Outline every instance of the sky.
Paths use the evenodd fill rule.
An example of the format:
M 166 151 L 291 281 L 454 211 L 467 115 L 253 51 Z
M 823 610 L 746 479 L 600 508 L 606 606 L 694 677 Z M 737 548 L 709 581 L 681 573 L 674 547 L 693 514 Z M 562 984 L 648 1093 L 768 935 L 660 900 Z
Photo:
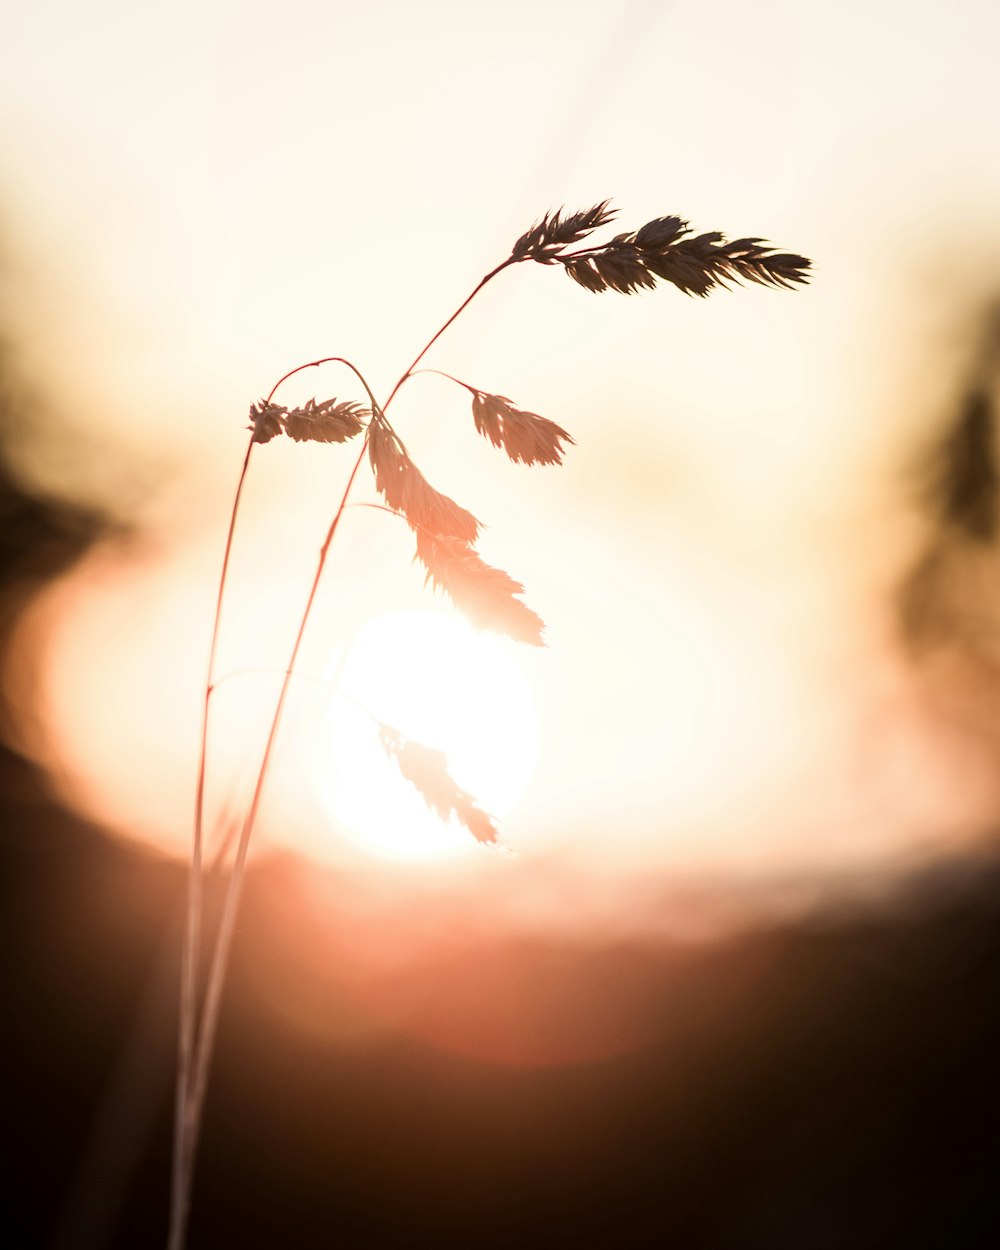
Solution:
M 384 862 L 356 810 L 385 780 L 353 756 L 351 714 L 329 712 L 330 676 L 350 670 L 354 699 L 377 699 L 378 646 L 402 654 L 424 628 L 437 638 L 390 683 L 386 717 L 438 701 L 424 690 L 392 706 L 409 673 L 431 669 L 456 703 L 444 746 L 473 742 L 494 767 L 470 782 L 490 789 L 519 864 L 555 863 L 625 900 L 638 877 L 684 873 L 849 875 L 976 843 L 1000 804 L 998 753 L 984 658 L 956 648 L 919 664 L 900 646 L 896 592 L 933 537 L 910 467 L 955 414 L 988 303 L 996 298 L 1000 14 L 992 3 L 731 3 L 245 4 L 7 3 L 0 153 L 1 328 L 32 417 L 6 435 L 8 461 L 31 490 L 108 510 L 133 530 L 102 545 L 27 608 L 5 680 L 21 697 L 20 746 L 44 761 L 65 801 L 117 831 L 183 855 L 188 844 L 200 698 L 222 542 L 245 441 L 246 408 L 296 364 L 334 353 L 356 361 L 382 396 L 426 339 L 543 211 L 613 198 L 623 230 L 674 212 L 700 229 L 763 237 L 815 260 L 814 283 L 802 292 L 741 289 L 693 302 L 673 290 L 593 297 L 541 265 L 501 274 L 435 348 L 427 362 L 559 422 L 576 440 L 561 468 L 523 469 L 476 439 L 463 396 L 437 377 L 414 378 L 398 399 L 396 421 L 424 472 L 488 523 L 482 554 L 514 575 L 549 628 L 544 651 L 462 652 L 448 606 L 421 587 L 401 525 L 371 511 L 352 514 L 334 551 L 263 817 L 266 842 L 376 876 Z M 244 793 L 320 539 L 352 460 L 338 449 L 273 446 L 250 482 L 234 558 L 213 758 L 212 804 L 221 811 Z M 285 402 L 354 393 L 344 372 L 289 382 Z M 466 706 L 470 680 L 448 676 L 450 650 L 457 665 L 505 673 Z M 494 860 L 462 856 L 457 880 L 495 870 Z

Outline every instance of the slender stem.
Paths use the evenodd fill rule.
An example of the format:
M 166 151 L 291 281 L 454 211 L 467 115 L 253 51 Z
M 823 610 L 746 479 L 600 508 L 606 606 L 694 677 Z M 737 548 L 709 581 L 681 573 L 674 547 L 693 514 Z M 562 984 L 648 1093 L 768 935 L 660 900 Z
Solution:
M 249 844 L 259 807 L 295 665 L 318 589 L 328 552 L 347 502 L 347 498 L 363 459 L 367 437 L 362 452 L 357 459 L 323 546 L 281 686 L 247 815 L 243 824 L 226 895 L 207 985 L 187 1111 L 191 1129 L 190 1147 L 186 1161 L 185 1188 L 189 1195 L 208 1077 L 220 1013 L 221 998 L 241 893 Z
M 201 724 L 192 850 L 188 879 L 188 895 L 181 972 L 178 1074 L 176 1088 L 170 1223 L 170 1248 L 181 1250 L 189 1193 L 181 1180 L 188 1172 L 191 1129 L 187 1111 L 192 1078 L 197 1016 L 197 992 L 201 954 L 204 801 L 207 766 L 207 749 L 210 707 L 220 630 L 223 600 L 240 502 L 254 444 L 252 436 L 247 447 L 232 506 L 219 581 L 210 645 Z
M 372 391 L 366 379 L 351 361 L 341 356 L 328 356 L 300 365 L 283 375 L 273 386 L 266 402 L 270 403 L 279 387 L 286 381 L 300 372 L 329 363 L 340 363 L 352 370 L 361 382 L 375 410 L 378 406 Z
M 410 369 L 410 376 L 414 376 L 417 374 L 435 374 L 453 382 L 459 386 L 467 390 L 474 395 L 481 393 L 478 389 L 465 382 L 451 374 L 438 369 L 428 368 L 422 369 Z
M 506 268 L 520 262 L 509 256 L 506 260 L 488 273 L 466 299 L 436 332 L 424 346 L 398 380 L 382 409 L 387 408 L 400 388 L 436 341 L 451 325 L 472 301 L 485 285 Z
M 201 729 L 195 808 L 193 847 L 189 876 L 188 903 L 182 959 L 179 1057 L 176 1093 L 170 1220 L 168 1250 L 182 1250 L 190 1205 L 191 1183 L 200 1114 L 200 1098 L 196 1096 L 197 1085 L 195 1055 L 198 1016 L 197 1001 L 203 904 L 202 878 L 204 805 L 207 765 L 207 748 L 210 702 L 216 686 L 215 673 L 223 601 L 239 506 L 254 444 L 252 436 L 244 460 L 231 512 L 220 577 L 210 646 Z M 265 402 L 270 403 L 281 384 L 296 373 L 327 363 L 343 363 L 357 375 L 369 396 L 374 410 L 377 404 L 367 381 L 351 362 L 341 357 L 327 357 L 298 367 L 282 376 L 273 386 Z M 281 696 L 282 704 L 287 691 L 287 681 Z
M 221 999 L 245 872 L 247 854 L 292 677 L 329 552 L 368 447 L 367 432 L 323 544 L 280 689 L 250 804 L 242 827 L 214 949 L 195 1047 L 194 1063 L 183 1114 L 187 1148 L 180 1160 L 182 1170 L 176 1186 L 179 1191 L 168 1250 L 183 1250 L 189 1213 L 192 1181 L 207 1083 L 220 1014 Z M 351 362 L 341 357 L 328 357 L 302 365 L 282 376 L 272 389 L 267 403 L 285 380 L 306 369 L 326 363 L 342 363 L 350 367 L 363 384 L 376 414 L 383 413 L 426 353 L 492 278 L 517 261 L 510 257 L 488 273 L 429 340 L 398 379 L 384 405 L 379 407 L 366 380 Z
M 217 690 L 225 684 L 239 678 L 259 676 L 267 676 L 274 677 L 282 675 L 288 671 L 278 666 L 254 666 L 230 670 L 226 672 L 216 680 L 213 690 Z M 323 679 L 304 672 L 299 672 L 294 675 L 298 680 L 311 682 L 317 685 L 323 685 Z

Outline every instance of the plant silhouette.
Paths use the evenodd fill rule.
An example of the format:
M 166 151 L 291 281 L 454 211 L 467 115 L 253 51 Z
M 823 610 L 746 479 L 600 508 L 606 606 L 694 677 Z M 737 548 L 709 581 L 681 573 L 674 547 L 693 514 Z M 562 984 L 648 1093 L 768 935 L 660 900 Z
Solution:
M 416 374 L 425 355 L 485 286 L 505 270 L 526 262 L 559 267 L 585 291 L 630 294 L 667 282 L 685 294 L 702 297 L 736 283 L 791 288 L 809 281 L 810 260 L 776 250 L 759 237 L 728 240 L 718 231 L 693 235 L 687 222 L 673 215 L 659 218 L 594 246 L 590 237 L 617 216 L 606 200 L 584 211 L 547 213 L 518 238 L 506 259 L 489 272 L 416 355 L 381 406 L 357 365 L 337 355 L 309 362 L 288 371 L 250 411 L 250 436 L 233 504 L 220 575 L 204 696 L 183 959 L 169 1250 L 184 1250 L 195 1158 L 224 981 L 250 841 L 291 680 L 328 554 L 366 458 L 385 507 L 408 524 L 428 583 L 446 594 L 473 624 L 531 645 L 543 645 L 544 623 L 523 599 L 524 587 L 504 571 L 488 565 L 475 550 L 481 524 L 469 510 L 433 487 L 415 463 L 386 413 L 403 385 Z M 203 979 L 202 928 L 204 818 L 208 728 L 223 601 L 243 488 L 254 449 L 280 438 L 334 444 L 362 441 L 326 535 L 277 698 L 252 797 L 242 820 L 220 920 Z M 475 429 L 517 464 L 559 465 L 572 438 L 561 425 L 444 372 L 443 376 L 469 391 Z M 420 791 L 430 808 L 444 818 L 454 815 L 480 843 L 496 845 L 499 837 L 493 820 L 452 779 L 443 753 L 408 739 L 392 726 L 379 724 L 379 740 L 404 777 Z M 274 401 L 281 384 L 302 371 L 334 363 L 350 369 L 368 401 L 327 399 L 290 409 Z

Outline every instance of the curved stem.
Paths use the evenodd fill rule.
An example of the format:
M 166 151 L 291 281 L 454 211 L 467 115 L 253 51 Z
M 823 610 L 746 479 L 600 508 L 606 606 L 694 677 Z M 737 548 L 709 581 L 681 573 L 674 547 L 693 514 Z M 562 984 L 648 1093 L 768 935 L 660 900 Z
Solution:
M 466 299 L 435 333 L 424 346 L 398 380 L 383 407 L 387 408 L 400 388 L 432 346 L 460 315 L 487 283 L 509 266 L 519 263 L 512 255 L 484 276 L 482 280 Z
M 280 386 L 286 381 L 300 372 L 329 363 L 340 363 L 351 369 L 361 382 L 370 400 L 374 411 L 378 408 L 377 402 L 366 379 L 351 361 L 341 356 L 328 356 L 300 365 L 283 375 L 273 386 L 265 402 L 270 403 Z
M 191 1183 L 200 1114 L 199 1100 L 195 1096 L 197 1086 L 198 986 L 201 958 L 201 937 L 203 906 L 204 817 L 210 702 L 216 685 L 215 675 L 223 602 L 239 508 L 255 441 L 251 434 L 232 506 L 220 574 L 210 646 L 200 736 L 192 853 L 189 873 L 187 910 L 181 972 L 178 1073 L 175 1097 L 175 1113 L 168 1250 L 182 1250 L 190 1207 Z M 296 373 L 326 363 L 343 363 L 357 375 L 375 408 L 377 404 L 367 381 L 351 362 L 341 357 L 329 357 L 300 366 L 284 375 L 272 387 L 266 402 L 270 403 L 281 384 Z
M 418 374 L 435 374 L 449 380 L 473 394 L 481 394 L 478 388 L 474 387 L 451 374 L 438 369 L 428 368 L 422 369 L 411 369 L 410 376 L 414 376 Z
M 368 447 L 367 432 L 324 541 L 280 689 L 249 808 L 241 832 L 215 944 L 195 1048 L 193 1070 L 184 1111 L 187 1144 L 178 1185 L 180 1195 L 168 1250 L 183 1250 L 190 1205 L 191 1185 L 209 1071 L 219 1019 L 222 993 L 245 871 L 248 850 L 295 666 L 331 546 Z M 326 363 L 343 363 L 353 370 L 367 391 L 375 414 L 381 416 L 425 354 L 489 282 L 504 269 L 517 262 L 511 256 L 487 274 L 451 316 L 439 328 L 397 380 L 385 404 L 379 407 L 366 380 L 350 361 L 334 355 L 301 365 L 280 377 L 267 398 L 269 403 L 280 385 L 299 372 Z
M 224 674 L 215 684 L 214 689 L 217 689 L 226 682 L 248 676 L 269 676 L 273 677 L 286 674 L 289 670 L 276 667 L 262 666 L 235 670 Z M 377 724 L 382 723 L 365 704 L 345 691 L 335 687 L 329 690 L 330 696 L 341 699 L 353 705 Z M 290 674 L 295 680 L 308 682 L 318 687 L 324 687 L 327 683 L 326 679 L 299 671 Z M 389 509 L 384 509 L 392 515 L 400 515 Z M 366 506 L 354 504 L 349 506 Z
M 202 1015 L 202 1026 L 197 1039 L 197 1049 L 188 1108 L 192 1135 L 187 1160 L 186 1188 L 189 1192 L 210 1065 L 220 1013 L 221 998 L 242 887 L 248 850 L 288 693 L 308 621 L 316 596 L 329 549 L 346 506 L 349 494 L 361 465 L 368 437 L 356 461 L 323 546 L 283 678 L 249 808 L 242 827 L 215 946 Z
M 181 972 L 178 1072 L 176 1090 L 170 1223 L 172 1245 L 180 1246 L 174 1230 L 182 1230 L 186 1220 L 186 1207 L 190 1200 L 181 1179 L 191 1171 L 188 1164 L 191 1134 L 188 1108 L 193 1069 L 197 1014 L 197 989 L 201 956 L 204 799 L 206 782 L 209 717 L 225 589 L 239 507 L 254 445 L 252 436 L 245 455 L 232 506 L 219 581 L 209 652 L 200 735 L 192 852 L 188 878 L 188 895 Z
M 286 670 L 278 666 L 254 666 L 230 670 L 222 674 L 215 682 L 213 688 L 213 693 L 218 690 L 225 684 L 240 678 L 259 676 L 265 676 L 274 677 L 283 676 Z M 298 680 L 311 682 L 316 685 L 322 685 L 324 680 L 309 673 L 300 672 L 293 674 Z

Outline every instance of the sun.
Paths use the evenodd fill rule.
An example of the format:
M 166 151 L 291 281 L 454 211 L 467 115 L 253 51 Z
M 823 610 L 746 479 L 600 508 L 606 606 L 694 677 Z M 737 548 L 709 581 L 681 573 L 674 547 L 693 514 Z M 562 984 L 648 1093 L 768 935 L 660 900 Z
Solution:
M 380 616 L 361 629 L 331 675 L 331 694 L 324 710 L 314 771 L 321 801 L 334 825 L 348 840 L 369 853 L 393 860 L 429 860 L 482 850 L 455 818 L 448 824 L 431 812 L 410 782 L 404 780 L 379 743 L 376 717 L 413 740 L 445 752 L 453 779 L 499 820 L 509 813 L 532 774 L 537 753 L 537 727 L 533 696 L 526 678 L 504 642 L 476 631 L 459 618 L 423 612 L 396 612 Z

